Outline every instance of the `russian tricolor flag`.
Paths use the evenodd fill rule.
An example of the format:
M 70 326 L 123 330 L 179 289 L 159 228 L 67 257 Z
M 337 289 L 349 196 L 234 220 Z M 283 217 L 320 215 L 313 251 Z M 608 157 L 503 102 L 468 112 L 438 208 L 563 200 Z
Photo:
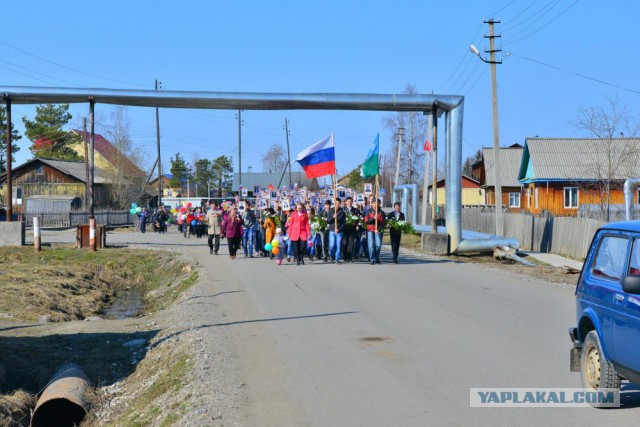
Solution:
M 331 135 L 307 148 L 298 154 L 296 160 L 302 167 L 305 172 L 307 178 L 315 178 L 335 174 L 336 170 L 335 165 L 335 159 L 333 135 L 332 133 Z

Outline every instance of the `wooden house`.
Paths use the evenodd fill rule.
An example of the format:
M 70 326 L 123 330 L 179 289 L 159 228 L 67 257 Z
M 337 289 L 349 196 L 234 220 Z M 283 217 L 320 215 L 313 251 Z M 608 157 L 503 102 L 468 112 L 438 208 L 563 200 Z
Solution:
M 461 202 L 463 206 L 479 206 L 485 204 L 485 190 L 480 186 L 480 182 L 473 178 L 462 174 L 461 185 L 462 183 L 461 194 Z M 439 179 L 437 183 L 436 201 L 437 205 L 446 205 L 446 184 L 445 179 Z M 432 203 L 432 185 L 428 185 L 428 204 Z
M 71 199 L 70 208 L 85 206 L 86 200 L 86 170 L 84 162 L 52 160 L 36 158 L 12 169 L 12 198 L 14 211 L 23 213 L 27 199 L 35 196 L 41 200 L 45 198 L 65 200 Z M 95 167 L 94 174 L 94 198 L 96 207 L 103 207 L 108 205 L 110 199 L 107 181 L 103 170 Z M 0 175 L 1 195 L 6 201 L 6 173 Z
M 584 139 L 552 138 L 526 138 L 518 174 L 518 182 L 524 186 L 524 192 L 528 211 L 535 213 L 547 212 L 559 216 L 576 216 L 581 205 L 603 205 L 608 196 L 610 205 L 624 204 L 623 184 L 626 179 L 640 177 L 640 138 Z M 637 192 L 634 201 L 640 202 Z
M 522 156 L 523 148 L 519 143 L 508 147 L 501 147 L 499 151 L 500 161 L 500 182 L 502 193 L 502 206 L 507 207 L 510 212 L 518 212 L 527 207 L 523 204 L 522 189 L 522 185 L 518 180 L 518 172 Z M 485 205 L 494 206 L 496 202 L 495 195 L 495 185 L 496 185 L 493 148 L 489 147 L 485 147 L 482 151 L 482 160 L 474 165 L 472 175 L 480 181 L 481 186 L 485 191 Z
M 163 174 L 162 178 L 162 182 L 163 198 L 170 198 L 177 197 L 181 196 L 183 191 L 181 187 L 176 187 L 171 185 L 172 174 Z M 152 179 L 149 184 L 151 188 L 158 189 L 158 177 Z

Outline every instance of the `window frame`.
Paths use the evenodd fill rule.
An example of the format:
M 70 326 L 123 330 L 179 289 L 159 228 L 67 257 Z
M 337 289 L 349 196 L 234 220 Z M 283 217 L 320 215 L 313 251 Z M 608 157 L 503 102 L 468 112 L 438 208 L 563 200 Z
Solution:
M 509 203 L 508 207 L 511 208 L 517 208 L 521 207 L 521 193 L 519 192 L 509 192 Z M 517 204 L 512 204 L 512 196 L 513 194 L 514 198 L 517 198 Z
M 579 187 L 563 187 L 563 203 L 564 209 L 578 209 L 579 205 Z M 575 190 L 576 198 L 575 196 L 576 202 L 575 206 L 571 206 L 571 195 L 569 198 L 569 205 L 567 202 L 567 190 Z

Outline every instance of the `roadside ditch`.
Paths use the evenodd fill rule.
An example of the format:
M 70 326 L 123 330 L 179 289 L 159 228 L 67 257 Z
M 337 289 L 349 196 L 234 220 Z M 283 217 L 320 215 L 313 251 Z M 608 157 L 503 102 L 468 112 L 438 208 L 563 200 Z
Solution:
M 28 426 L 37 400 L 60 368 L 72 364 L 82 371 L 91 385 L 82 399 L 82 404 L 89 414 L 82 425 L 147 425 L 149 421 L 158 417 L 153 404 L 162 395 L 175 393 L 185 384 L 191 361 L 186 348 L 166 340 L 153 315 L 169 307 L 188 289 L 198 281 L 198 268 L 185 261 L 176 252 L 139 249 L 109 248 L 93 253 L 66 245 L 56 245 L 35 255 L 32 248 L 0 248 L 0 426 Z M 115 408 L 126 381 L 132 382 L 137 390 L 135 402 Z M 170 414 L 163 414 L 158 424 L 171 425 L 185 408 L 176 403 Z

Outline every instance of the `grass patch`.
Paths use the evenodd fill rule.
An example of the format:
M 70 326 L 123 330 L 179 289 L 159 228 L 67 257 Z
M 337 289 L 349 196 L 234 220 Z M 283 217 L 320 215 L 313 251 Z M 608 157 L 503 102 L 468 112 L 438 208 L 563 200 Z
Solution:
M 43 315 L 50 315 L 52 321 L 78 320 L 101 313 L 113 302 L 120 290 L 136 288 L 148 293 L 156 289 L 171 289 L 171 303 L 198 278 L 189 266 L 172 252 L 134 249 L 108 248 L 93 252 L 69 246 L 60 246 L 35 254 L 31 248 L 0 247 L 0 318 L 33 322 Z M 150 309 L 167 306 L 167 304 L 156 305 L 151 299 L 145 297 L 145 305 Z
M 403 248 L 419 251 L 422 249 L 421 242 L 422 237 L 420 233 L 416 234 L 402 234 L 400 246 Z M 390 244 L 390 237 L 389 233 L 383 233 L 383 239 L 382 244 Z
M 167 414 L 160 425 L 165 426 L 170 426 L 174 424 L 180 419 L 180 415 L 186 413 L 188 408 L 183 402 L 177 401 L 162 409 L 158 406 L 158 402 L 168 396 L 175 396 L 186 385 L 188 380 L 187 376 L 192 368 L 191 360 L 186 353 L 180 353 L 173 356 L 168 369 L 166 369 L 166 362 L 160 365 L 156 363 L 142 363 L 139 370 L 140 376 L 144 378 L 155 378 L 152 384 L 143 391 L 137 395 L 125 412 L 118 419 L 113 421 L 112 425 L 146 426 L 163 413 Z

